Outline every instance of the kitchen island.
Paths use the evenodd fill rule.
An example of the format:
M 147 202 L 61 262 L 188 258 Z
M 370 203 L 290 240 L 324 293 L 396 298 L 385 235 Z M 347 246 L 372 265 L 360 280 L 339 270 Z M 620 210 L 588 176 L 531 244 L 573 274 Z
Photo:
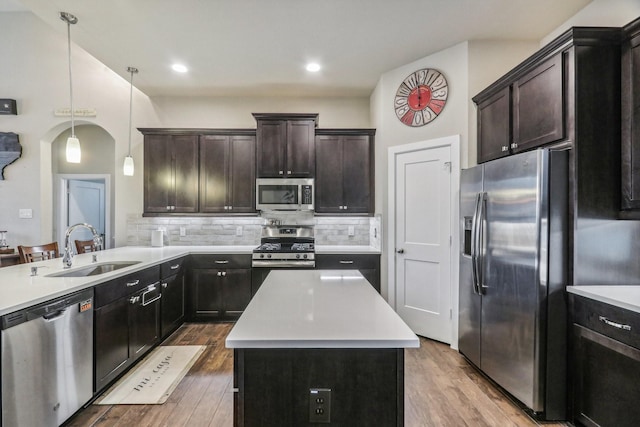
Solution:
M 271 272 L 226 339 L 226 346 L 234 349 L 234 387 L 237 391 L 235 398 L 234 423 L 237 427 L 262 425 L 297 426 L 328 422 L 336 426 L 375 425 L 386 426 L 404 426 L 404 348 L 420 346 L 418 338 L 357 270 L 280 270 Z

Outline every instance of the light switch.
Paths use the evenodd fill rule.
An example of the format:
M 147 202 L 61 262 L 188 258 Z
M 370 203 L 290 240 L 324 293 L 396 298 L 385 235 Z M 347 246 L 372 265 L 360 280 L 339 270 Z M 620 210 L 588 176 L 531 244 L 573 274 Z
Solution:
M 32 209 L 19 209 L 19 218 L 25 219 L 29 219 L 33 217 Z
M 348 226 L 348 236 L 354 236 L 355 234 L 355 227 L 353 226 Z
M 236 229 L 236 236 L 242 236 L 243 234 L 243 227 L 241 226 L 237 226 Z
M 182 237 L 186 236 L 186 227 L 182 226 L 180 226 L 180 236 Z

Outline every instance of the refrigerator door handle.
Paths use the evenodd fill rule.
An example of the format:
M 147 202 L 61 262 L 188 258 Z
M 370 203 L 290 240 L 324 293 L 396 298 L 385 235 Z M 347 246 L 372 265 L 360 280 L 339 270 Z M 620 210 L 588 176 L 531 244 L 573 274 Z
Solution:
M 479 294 L 478 267 L 478 244 L 477 246 L 478 238 L 479 215 L 481 195 L 483 193 L 477 193 L 476 196 L 476 204 L 474 212 L 472 221 L 471 234 L 471 255 L 472 277 L 473 287 L 474 293 Z
M 476 268 L 477 280 L 477 290 L 478 294 L 483 295 L 487 286 L 484 285 L 484 261 L 486 248 L 485 247 L 485 233 L 486 211 L 486 206 L 487 192 L 479 193 L 478 210 L 478 217 L 477 232 L 478 234 L 476 244 L 477 245 L 476 252 L 476 256 L 477 264 Z

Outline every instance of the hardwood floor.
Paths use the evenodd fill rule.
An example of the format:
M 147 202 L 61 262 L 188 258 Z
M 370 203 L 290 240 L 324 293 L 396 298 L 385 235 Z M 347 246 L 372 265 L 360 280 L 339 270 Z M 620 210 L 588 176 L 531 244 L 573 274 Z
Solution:
M 68 426 L 78 427 L 145 426 L 231 427 L 233 423 L 233 352 L 225 348 L 224 339 L 234 324 L 230 323 L 184 324 L 162 344 L 169 345 L 207 345 L 206 350 L 171 395 L 166 403 L 161 405 L 91 405 L 68 422 Z M 537 424 L 472 368 L 461 355 L 444 344 L 421 338 L 421 347 L 417 349 L 407 349 L 405 353 L 405 425 L 409 427 L 482 426 L 536 426 Z M 564 423 L 544 423 L 547 427 L 564 426 Z

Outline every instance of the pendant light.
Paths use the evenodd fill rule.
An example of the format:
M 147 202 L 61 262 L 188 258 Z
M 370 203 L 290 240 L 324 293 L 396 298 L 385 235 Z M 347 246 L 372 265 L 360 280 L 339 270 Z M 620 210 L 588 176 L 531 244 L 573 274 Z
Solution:
M 74 115 L 72 79 L 71 56 L 70 26 L 77 23 L 78 21 L 77 17 L 67 12 L 60 12 L 60 18 L 67 23 L 68 47 L 69 80 L 70 103 L 71 121 L 71 136 L 67 139 L 66 150 L 66 156 L 67 162 L 74 163 L 80 163 L 81 159 L 81 151 L 79 139 L 75 136 Z
M 129 123 L 128 153 L 124 160 L 123 169 L 123 174 L 126 176 L 134 176 L 134 163 L 133 158 L 131 155 L 131 139 L 132 117 L 132 102 L 133 94 L 132 96 L 133 86 L 133 74 L 138 73 L 138 69 L 133 67 L 128 67 L 127 70 L 131 75 L 130 80 L 130 100 Z

